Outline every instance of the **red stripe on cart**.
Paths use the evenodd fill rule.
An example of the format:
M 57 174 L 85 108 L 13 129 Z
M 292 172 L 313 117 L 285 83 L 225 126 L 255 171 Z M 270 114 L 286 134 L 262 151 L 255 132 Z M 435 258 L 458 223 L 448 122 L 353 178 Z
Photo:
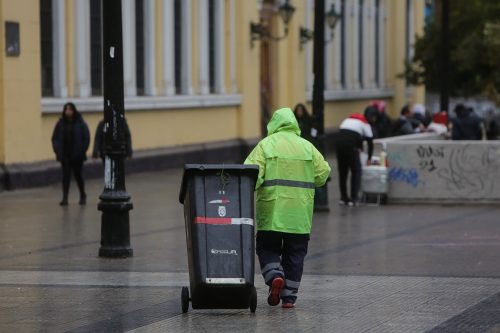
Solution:
M 229 218 L 207 217 L 196 217 L 195 219 L 195 223 L 198 224 L 202 224 L 223 225 L 240 225 L 244 224 L 249 225 L 254 225 L 253 219 L 247 218 Z

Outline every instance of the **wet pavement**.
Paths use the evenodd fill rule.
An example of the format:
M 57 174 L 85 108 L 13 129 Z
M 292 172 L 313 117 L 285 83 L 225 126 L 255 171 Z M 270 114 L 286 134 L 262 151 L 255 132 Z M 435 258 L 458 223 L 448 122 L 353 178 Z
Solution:
M 322 332 L 500 332 L 500 207 L 484 205 L 469 206 L 461 205 L 405 205 L 337 207 L 338 193 L 335 180 L 329 183 L 331 212 L 315 214 L 312 235 L 297 307 L 291 311 L 266 305 L 267 290 L 260 276 L 256 276 L 258 306 L 255 315 L 248 310 L 192 310 L 182 315 L 180 303 L 180 287 L 189 284 L 182 206 L 177 202 L 182 170 L 170 170 L 162 172 L 129 175 L 127 186 L 135 207 L 130 213 L 132 245 L 135 257 L 124 259 L 102 259 L 97 256 L 100 239 L 100 214 L 97 210 L 98 195 L 102 192 L 102 181 L 96 180 L 87 181 L 88 204 L 82 207 L 77 204 L 76 186 L 73 182 L 69 207 L 59 208 L 60 186 L 0 193 L 0 332 Z

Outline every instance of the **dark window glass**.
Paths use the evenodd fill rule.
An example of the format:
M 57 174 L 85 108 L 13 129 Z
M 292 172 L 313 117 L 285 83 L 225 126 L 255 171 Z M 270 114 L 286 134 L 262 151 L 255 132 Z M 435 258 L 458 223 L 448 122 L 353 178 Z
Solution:
M 341 52 L 340 56 L 341 68 L 341 81 L 343 88 L 346 88 L 346 54 L 345 50 L 346 46 L 346 5 L 345 0 L 341 0 L 341 13 L 342 17 L 340 22 L 341 28 L 341 46 L 340 44 Z
M 175 0 L 174 3 L 174 56 L 175 79 L 175 88 L 176 94 L 182 94 L 182 86 L 181 82 L 182 78 L 182 0 Z
M 41 82 L 42 96 L 54 96 L 53 79 L 53 49 L 52 26 L 52 0 L 40 0 L 40 24 L 41 58 Z
M 144 7 L 143 0 L 136 0 L 135 4 L 136 14 L 135 20 L 136 34 L 136 79 L 137 95 L 144 95 L 144 57 L 145 48 L 144 47 Z M 146 1 L 152 1 L 148 0 Z
M 101 8 L 102 0 L 90 0 L 90 23 L 91 57 L 91 83 L 92 95 L 100 96 L 103 93 L 102 88 L 102 19 L 101 21 L 102 13 Z
M 364 26 L 364 0 L 359 0 L 359 4 L 358 27 L 358 76 L 359 84 L 362 89 L 363 85 L 363 80 L 364 72 L 363 74 L 364 68 L 363 69 L 364 52 L 363 46 L 364 30 L 363 32 Z
M 375 0 L 375 51 L 374 49 L 375 55 L 375 67 L 374 65 L 375 71 L 375 83 L 378 87 L 379 83 L 380 73 L 379 74 L 380 68 L 379 69 L 380 54 L 380 26 L 379 28 L 380 22 L 380 18 L 381 14 L 380 7 L 380 0 Z
M 208 3 L 209 27 L 208 31 L 209 45 L 209 81 L 210 93 L 214 93 L 216 90 L 215 75 L 216 71 L 216 64 L 215 60 L 216 56 L 215 33 L 215 0 L 209 0 Z

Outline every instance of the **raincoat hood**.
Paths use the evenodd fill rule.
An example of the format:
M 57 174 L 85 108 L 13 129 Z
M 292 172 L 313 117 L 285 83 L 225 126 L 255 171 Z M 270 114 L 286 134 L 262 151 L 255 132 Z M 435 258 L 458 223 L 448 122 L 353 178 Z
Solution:
M 273 116 L 267 126 L 268 136 L 278 132 L 285 131 L 294 133 L 300 136 L 301 131 L 297 121 L 294 114 L 290 108 L 281 108 L 274 112 Z

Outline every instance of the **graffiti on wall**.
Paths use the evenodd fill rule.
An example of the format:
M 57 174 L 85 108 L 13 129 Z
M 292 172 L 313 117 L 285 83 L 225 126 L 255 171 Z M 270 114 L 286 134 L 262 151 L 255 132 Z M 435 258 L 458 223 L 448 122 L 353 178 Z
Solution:
M 399 182 L 407 184 L 413 187 L 416 187 L 423 182 L 419 179 L 419 175 L 418 171 L 414 168 L 393 167 L 389 169 L 388 177 L 390 181 L 395 182 Z
M 500 148 L 496 147 L 487 147 L 479 150 L 477 146 L 467 145 L 450 149 L 449 157 L 446 166 L 440 168 L 437 171 L 439 178 L 445 181 L 446 189 L 452 194 L 462 196 L 484 196 L 491 195 L 494 190 L 495 179 L 500 168 Z
M 416 150 L 418 156 L 420 160 L 419 165 L 421 170 L 425 170 L 429 172 L 433 172 L 437 169 L 435 159 L 444 159 L 445 155 L 444 151 L 444 147 L 440 147 L 424 146 L 420 145 Z
M 464 142 L 463 144 L 452 143 L 408 145 L 388 152 L 389 169 L 388 178 L 393 185 L 400 184 L 405 186 L 392 186 L 392 193 L 406 197 L 420 197 L 461 198 L 483 198 L 500 197 L 500 145 L 474 143 L 469 144 Z

